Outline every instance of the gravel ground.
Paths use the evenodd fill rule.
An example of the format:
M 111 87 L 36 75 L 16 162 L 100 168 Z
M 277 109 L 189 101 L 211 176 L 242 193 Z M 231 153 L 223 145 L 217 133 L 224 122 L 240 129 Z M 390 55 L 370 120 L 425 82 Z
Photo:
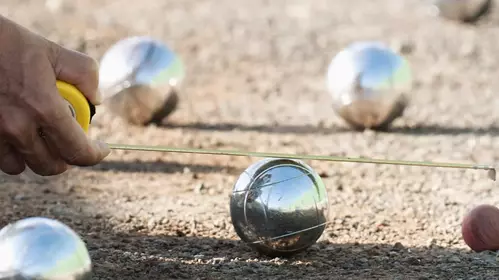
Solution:
M 189 70 L 180 106 L 164 127 L 136 127 L 128 125 L 99 107 L 90 136 L 116 143 L 142 143 L 197 147 L 377 157 L 399 159 L 493 163 L 498 161 L 499 114 L 495 110 L 499 105 L 495 90 L 499 87 L 497 76 L 499 47 L 496 40 L 499 29 L 495 15 L 476 26 L 461 25 L 429 16 L 423 1 L 409 0 L 294 1 L 284 0 L 265 1 L 145 0 L 138 2 L 119 0 L 96 0 L 50 1 L 50 11 L 42 0 L 1 0 L 0 12 L 66 46 L 88 53 L 97 59 L 117 40 L 130 35 L 151 35 L 166 42 L 182 56 Z M 321 174 L 328 189 L 332 220 L 320 241 L 309 250 L 289 259 L 270 259 L 256 254 L 238 239 L 230 223 L 228 198 L 235 180 L 256 158 L 135 152 L 113 152 L 103 163 L 91 168 L 76 168 L 58 177 L 44 178 L 0 176 L 0 206 L 3 210 L 0 225 L 29 216 L 40 215 L 59 219 L 78 231 L 87 243 L 95 266 L 95 279 L 486 279 L 499 279 L 499 266 L 493 253 L 472 253 L 461 239 L 460 224 L 465 213 L 475 206 L 484 203 L 499 204 L 499 191 L 482 171 L 361 164 L 307 162 Z M 324 80 L 327 64 L 336 53 L 352 41 L 379 39 L 395 47 L 412 50 L 407 56 L 413 67 L 415 83 L 410 107 L 389 132 L 353 132 L 333 113 Z

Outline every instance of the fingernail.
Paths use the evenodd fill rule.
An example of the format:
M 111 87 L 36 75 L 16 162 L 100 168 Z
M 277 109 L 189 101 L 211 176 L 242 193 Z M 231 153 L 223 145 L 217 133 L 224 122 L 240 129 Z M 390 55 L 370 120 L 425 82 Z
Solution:
M 94 105 L 101 105 L 102 101 L 102 95 L 100 91 L 101 90 L 97 90 L 94 102 Z
M 100 141 L 97 141 L 97 144 L 99 149 L 103 155 L 105 157 L 106 157 L 110 154 L 111 150 L 108 145 L 104 142 Z

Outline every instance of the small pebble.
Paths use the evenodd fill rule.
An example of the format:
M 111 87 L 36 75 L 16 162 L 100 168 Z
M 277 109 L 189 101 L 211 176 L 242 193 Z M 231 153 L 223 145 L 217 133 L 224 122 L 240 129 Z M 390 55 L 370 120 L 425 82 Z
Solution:
M 405 248 L 400 242 L 396 242 L 393 246 L 393 250 L 400 251 L 405 249 Z
M 23 194 L 17 194 L 14 198 L 14 200 L 19 201 L 26 200 L 29 198 Z
M 219 264 L 225 262 L 226 258 L 224 257 L 220 257 L 216 258 L 213 258 L 211 262 L 213 264 Z
M 205 184 L 203 183 L 198 184 L 194 189 L 194 191 L 196 194 L 200 194 L 205 188 Z

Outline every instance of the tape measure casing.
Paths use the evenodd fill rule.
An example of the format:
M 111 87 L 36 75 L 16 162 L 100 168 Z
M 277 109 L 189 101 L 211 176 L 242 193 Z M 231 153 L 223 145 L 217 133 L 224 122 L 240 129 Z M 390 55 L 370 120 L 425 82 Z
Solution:
M 77 122 L 78 122 L 85 132 L 87 132 L 89 128 L 92 118 L 95 114 L 95 106 L 74 86 L 64 82 L 60 81 L 56 81 L 56 85 L 59 91 L 61 96 L 67 101 L 74 116 Z

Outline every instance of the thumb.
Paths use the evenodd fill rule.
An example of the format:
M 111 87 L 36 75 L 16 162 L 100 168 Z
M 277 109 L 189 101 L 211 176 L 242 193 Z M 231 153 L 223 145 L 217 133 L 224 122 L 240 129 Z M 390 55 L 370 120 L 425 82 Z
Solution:
M 51 47 L 54 48 L 51 52 L 56 54 L 53 58 L 52 63 L 55 73 L 57 79 L 71 84 L 81 91 L 93 105 L 100 105 L 102 101 L 98 90 L 99 78 L 98 72 L 99 68 L 97 61 L 89 56 L 79 52 L 68 49 L 54 43 Z

